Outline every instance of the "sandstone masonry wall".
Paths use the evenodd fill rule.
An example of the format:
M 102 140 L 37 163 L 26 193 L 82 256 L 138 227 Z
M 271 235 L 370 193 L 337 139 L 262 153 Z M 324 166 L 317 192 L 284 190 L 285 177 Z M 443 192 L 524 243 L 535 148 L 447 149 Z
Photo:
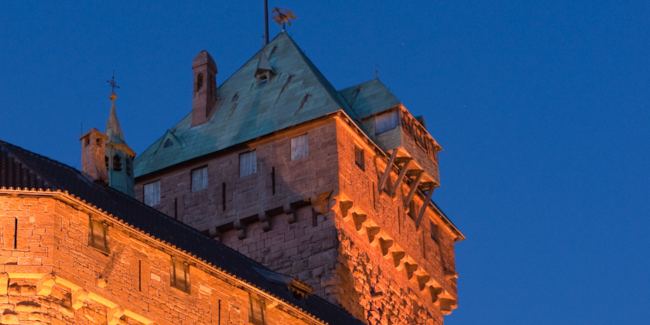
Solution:
M 82 205 L 65 203 L 59 199 L 0 195 L 0 239 L 4 245 L 0 251 L 0 297 L 2 324 L 106 324 L 114 316 L 114 324 L 210 324 L 239 325 L 248 324 L 250 309 L 249 292 L 257 296 L 261 293 L 246 288 L 242 283 L 217 274 L 185 254 L 135 232 L 109 218 L 88 211 Z M 316 324 L 313 320 L 298 312 L 287 309 L 283 303 L 276 304 L 267 298 L 266 305 L 276 305 L 265 309 L 267 324 Z M 108 225 L 109 254 L 88 245 L 90 229 L 89 217 L 103 219 Z M 191 287 L 188 294 L 170 286 L 171 257 L 188 262 Z M 14 226 L 18 218 L 18 232 Z

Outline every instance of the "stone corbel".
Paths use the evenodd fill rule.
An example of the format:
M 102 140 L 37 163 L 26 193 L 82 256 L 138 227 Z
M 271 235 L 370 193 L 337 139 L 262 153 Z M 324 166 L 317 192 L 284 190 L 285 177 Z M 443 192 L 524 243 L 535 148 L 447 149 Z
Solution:
M 402 251 L 395 251 L 397 252 L 392 252 L 391 256 L 392 256 L 394 264 L 394 265 L 398 271 L 401 271 L 404 267 L 404 265 L 403 260 L 406 255 L 406 253 Z
M 431 295 L 432 301 L 434 304 L 435 305 L 439 305 L 439 296 L 441 295 L 442 291 L 442 287 L 432 285 L 428 287 L 430 295 Z
M 391 239 L 378 238 L 378 243 L 380 247 L 382 255 L 386 257 L 389 252 L 389 250 L 393 245 L 394 241 Z
M 376 237 L 379 233 L 381 229 L 377 226 L 372 226 L 370 227 L 365 227 L 365 231 L 367 235 L 369 243 L 372 244 L 375 242 Z
M 457 279 L 458 277 L 458 273 L 454 271 L 450 270 L 445 270 L 444 275 L 447 280 L 450 281 L 453 279 Z
M 424 290 L 426 288 L 426 284 L 430 281 L 431 278 L 432 277 L 427 274 L 419 274 L 421 275 L 417 275 L 416 278 L 420 291 Z
M 81 289 L 77 289 L 79 290 L 74 291 L 72 295 L 72 309 L 77 310 L 82 307 L 84 303 L 88 297 L 89 293 L 87 290 Z
M 296 212 L 294 208 L 291 204 L 287 204 L 283 206 L 283 212 L 287 215 L 288 223 L 295 223 L 297 220 Z
M 50 274 L 47 274 L 40 279 L 37 284 L 37 293 L 38 295 L 47 296 L 50 294 L 55 283 L 56 277 Z
M 240 240 L 242 240 L 246 238 L 246 235 L 243 223 L 242 223 L 241 219 L 236 219 L 233 223 L 233 225 L 236 231 L 237 231 L 237 235 Z
M 312 205 L 315 211 L 319 214 L 324 214 L 328 212 L 329 212 L 329 199 L 333 191 L 329 191 L 324 193 L 323 193 L 313 196 L 310 198 L 310 202 Z
M 368 219 L 366 214 L 354 213 L 353 211 L 352 216 L 352 218 L 355 225 L 355 229 L 361 234 L 365 233 L 365 229 L 363 226 L 364 222 Z
M 117 306 L 109 311 L 107 315 L 107 325 L 115 325 L 119 323 L 120 318 L 124 315 L 125 311 L 125 307 Z
M 258 214 L 259 219 L 262 224 L 262 228 L 264 232 L 271 230 L 271 221 L 270 223 L 271 216 L 269 213 L 269 211 L 263 211 Z
M 413 264 L 408 262 L 404 262 L 404 268 L 406 272 L 407 278 L 409 280 L 411 280 L 413 278 L 414 272 L 420 267 L 416 264 Z

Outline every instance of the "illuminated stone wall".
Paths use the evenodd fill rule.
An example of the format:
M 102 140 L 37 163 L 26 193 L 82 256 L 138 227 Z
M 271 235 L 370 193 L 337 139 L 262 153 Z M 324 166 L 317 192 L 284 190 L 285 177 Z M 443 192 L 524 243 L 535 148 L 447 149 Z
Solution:
M 136 195 L 142 200 L 142 185 L 160 179 L 163 193 L 161 203 L 157 208 L 173 216 L 174 201 L 179 219 L 276 271 L 298 278 L 313 287 L 316 294 L 338 304 L 360 319 L 370 324 L 443 324 L 443 315 L 450 313 L 457 306 L 456 277 L 453 245 L 458 236 L 438 212 L 428 207 L 418 230 L 404 203 L 410 186 L 404 181 L 395 186 L 400 169 L 392 167 L 386 189 L 396 186 L 395 198 L 377 188 L 388 161 L 347 118 L 337 116 L 302 126 L 256 141 L 243 148 L 225 151 L 181 167 L 137 180 Z M 258 170 L 256 174 L 239 178 L 239 153 L 251 149 L 258 151 Z M 191 170 L 208 165 L 211 187 L 203 193 L 191 193 Z M 309 134 L 309 156 L 296 161 L 290 161 L 290 138 L 303 134 Z M 365 169 L 359 168 L 355 162 L 355 147 L 364 150 Z M 427 159 L 426 164 L 434 163 L 426 155 L 408 147 L 410 151 L 418 153 L 413 160 Z M 226 211 L 222 210 L 222 185 L 226 182 Z M 275 172 L 276 192 L 272 194 L 271 173 L 273 167 Z M 414 199 L 417 210 L 423 205 L 423 197 L 415 195 Z M 431 225 L 437 225 L 436 240 L 432 236 Z M 395 136 L 404 136 L 399 127 L 394 130 Z M 437 164 L 435 174 L 430 176 L 437 180 Z
M 265 318 L 268 324 L 320 324 L 310 316 L 230 276 L 223 274 L 188 255 L 135 231 L 112 218 L 65 194 L 24 191 L 0 190 L 0 239 L 3 245 L 0 254 L 0 282 L 1 324 L 222 324 L 227 325 L 248 324 L 250 309 L 249 293 L 255 295 L 266 302 Z M 191 287 L 188 293 L 170 286 L 171 257 L 188 263 Z M 108 229 L 108 253 L 89 246 L 89 217 L 106 222 Z

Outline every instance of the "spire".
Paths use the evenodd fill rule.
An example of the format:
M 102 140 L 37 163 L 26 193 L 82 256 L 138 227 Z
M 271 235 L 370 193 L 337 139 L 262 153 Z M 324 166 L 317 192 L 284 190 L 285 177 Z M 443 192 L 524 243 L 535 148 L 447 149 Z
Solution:
M 125 144 L 124 138 L 122 132 L 116 113 L 115 104 L 115 100 L 117 97 L 117 95 L 113 93 L 108 97 L 112 100 L 111 109 L 105 133 L 108 137 L 107 143 L 112 143 Z

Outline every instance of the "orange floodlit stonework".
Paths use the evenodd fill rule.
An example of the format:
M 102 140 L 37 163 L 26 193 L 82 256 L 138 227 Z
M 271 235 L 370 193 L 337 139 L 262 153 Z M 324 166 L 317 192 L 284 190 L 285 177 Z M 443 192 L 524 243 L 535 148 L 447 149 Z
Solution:
M 115 109 L 116 94 L 111 94 L 111 109 L 105 133 L 93 128 L 81 137 L 81 172 L 0 140 L 0 240 L 2 244 L 0 274 L 1 324 L 161 324 L 273 325 L 296 324 L 440 325 L 458 305 L 454 244 L 465 237 L 431 199 L 435 189 L 440 186 L 438 152 L 443 149 L 430 134 L 422 117 L 414 117 L 379 79 L 336 91 L 284 31 L 221 85 L 217 85 L 217 62 L 204 50 L 193 60 L 192 112 L 138 156 L 125 142 Z

